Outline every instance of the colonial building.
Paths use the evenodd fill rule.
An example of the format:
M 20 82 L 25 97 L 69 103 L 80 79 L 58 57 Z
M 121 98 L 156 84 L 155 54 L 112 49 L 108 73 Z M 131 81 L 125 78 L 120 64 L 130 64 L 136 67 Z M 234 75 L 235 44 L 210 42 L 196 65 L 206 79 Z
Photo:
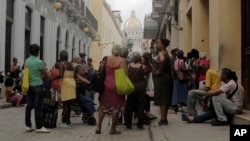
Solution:
M 75 54 L 82 52 L 89 54 L 92 40 L 96 36 L 97 28 L 97 21 L 85 3 L 86 0 L 41 0 L 0 0 L 0 7 L 1 10 L 0 15 L 0 70 L 5 70 L 7 73 L 13 57 L 16 57 L 19 61 L 19 65 L 23 65 L 24 61 L 29 55 L 29 45 L 35 43 L 39 45 L 41 49 L 40 54 L 40 58 L 46 62 L 48 68 L 51 68 L 58 58 L 60 50 L 67 50 L 69 53 L 69 62 Z
M 99 63 L 105 55 L 106 56 L 111 55 L 111 50 L 114 44 L 118 44 L 122 46 L 123 44 L 123 36 L 121 31 L 121 27 L 122 19 L 120 13 L 120 11 L 114 10 L 112 10 L 110 6 L 107 2 L 106 0 L 91 0 L 90 4 L 92 5 L 93 13 L 99 22 L 98 23 L 98 30 L 97 37 L 93 43 L 92 44 L 91 57 L 92 55 L 94 67 L 97 69 L 99 65 Z
M 142 52 L 142 44 L 143 34 L 142 25 L 139 19 L 136 18 L 135 12 L 134 9 L 131 13 L 131 17 L 129 19 L 128 18 L 124 24 L 124 28 L 123 30 L 127 36 L 128 41 L 129 42 L 127 43 L 132 45 L 132 51 L 135 51 Z
M 177 47 L 184 50 L 185 54 L 194 48 L 207 53 L 207 58 L 210 59 L 212 68 L 218 71 L 225 67 L 230 68 L 236 72 L 245 89 L 247 95 L 245 101 L 245 108 L 250 109 L 250 63 L 249 59 L 250 53 L 249 54 L 250 38 L 249 26 L 250 12 L 249 14 L 250 2 L 247 0 L 152 0 L 153 6 L 151 17 L 156 23 L 145 23 L 144 31 L 144 35 L 152 39 L 162 37 L 169 38 L 171 43 L 170 48 Z

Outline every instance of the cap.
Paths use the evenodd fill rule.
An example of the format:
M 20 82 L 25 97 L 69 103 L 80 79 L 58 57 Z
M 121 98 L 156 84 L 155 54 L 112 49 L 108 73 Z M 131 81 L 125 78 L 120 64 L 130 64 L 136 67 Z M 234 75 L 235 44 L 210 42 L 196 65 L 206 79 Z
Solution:
M 85 53 L 79 53 L 80 57 L 84 57 L 87 56 Z

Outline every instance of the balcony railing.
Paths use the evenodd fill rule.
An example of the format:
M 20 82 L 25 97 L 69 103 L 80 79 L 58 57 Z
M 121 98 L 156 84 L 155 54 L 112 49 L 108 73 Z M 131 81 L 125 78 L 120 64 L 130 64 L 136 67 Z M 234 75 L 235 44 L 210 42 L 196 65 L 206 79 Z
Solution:
M 86 6 L 86 18 L 87 20 L 91 25 L 95 31 L 97 31 L 98 25 L 98 23 L 96 19 L 88 8 Z
M 159 26 L 158 22 L 152 19 L 151 15 L 149 15 L 145 17 L 144 26 L 144 39 L 153 39 L 157 38 L 157 36 L 159 33 Z

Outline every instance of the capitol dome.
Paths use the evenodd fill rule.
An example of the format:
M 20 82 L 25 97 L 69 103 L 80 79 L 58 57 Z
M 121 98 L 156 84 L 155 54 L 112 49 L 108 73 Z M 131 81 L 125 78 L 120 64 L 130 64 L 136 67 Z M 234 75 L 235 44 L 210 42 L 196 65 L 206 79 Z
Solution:
M 125 28 L 142 28 L 142 26 L 140 20 L 135 17 L 135 13 L 134 9 L 131 13 L 131 17 L 125 22 Z

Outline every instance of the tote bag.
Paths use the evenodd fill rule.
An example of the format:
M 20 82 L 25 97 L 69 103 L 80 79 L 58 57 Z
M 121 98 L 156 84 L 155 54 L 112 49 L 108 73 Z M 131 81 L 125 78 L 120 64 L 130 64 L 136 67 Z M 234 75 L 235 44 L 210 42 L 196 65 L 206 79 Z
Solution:
M 124 69 L 122 67 L 120 68 L 115 70 L 115 80 L 116 90 L 119 95 L 128 95 L 132 93 L 135 89 L 134 85 L 133 84 L 130 80 L 125 73 Z
M 28 89 L 29 91 L 29 70 L 25 65 L 24 67 L 23 73 L 22 84 L 22 93 L 23 95 L 27 95 Z

